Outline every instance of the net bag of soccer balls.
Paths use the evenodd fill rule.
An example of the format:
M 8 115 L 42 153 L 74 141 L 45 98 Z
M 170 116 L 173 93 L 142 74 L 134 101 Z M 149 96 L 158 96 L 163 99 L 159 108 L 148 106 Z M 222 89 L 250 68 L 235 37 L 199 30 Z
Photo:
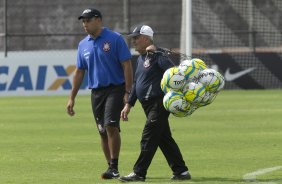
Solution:
M 223 77 L 220 73 L 215 70 L 208 68 L 202 59 L 194 58 L 190 60 L 185 60 L 181 62 L 179 66 L 172 67 L 166 70 L 161 81 L 161 88 L 165 94 L 163 100 L 163 104 L 167 111 L 178 117 L 183 117 L 191 115 L 194 111 L 201 107 L 211 104 L 217 95 L 223 88 L 225 83 Z

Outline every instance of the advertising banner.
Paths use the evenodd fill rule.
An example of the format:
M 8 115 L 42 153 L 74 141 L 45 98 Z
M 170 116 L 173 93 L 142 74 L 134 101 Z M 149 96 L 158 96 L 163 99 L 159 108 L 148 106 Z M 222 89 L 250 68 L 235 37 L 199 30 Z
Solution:
M 72 87 L 72 83 L 73 73 L 75 69 L 76 57 L 76 50 L 69 50 L 67 51 L 61 51 L 21 52 L 9 52 L 8 57 L 4 58 L 3 55 L 0 59 L 0 96 L 27 96 L 34 95 L 32 96 L 41 95 L 68 95 Z M 87 80 L 84 81 L 78 94 L 89 94 L 90 92 L 87 88 Z
M 68 95 L 72 87 L 72 81 L 76 60 L 76 50 L 68 50 L 64 51 L 60 50 L 55 51 L 9 52 L 8 58 L 0 57 L 0 96 L 25 96 L 56 95 Z M 220 72 L 225 77 L 225 89 L 273 89 L 282 88 L 282 72 L 279 71 L 282 67 L 282 56 L 276 53 L 234 53 L 230 54 L 222 53 L 210 53 L 198 55 L 194 55 L 194 57 L 198 57 L 204 60 L 208 66 Z M 87 87 L 87 78 L 86 76 L 79 90 L 79 94 L 90 94 L 90 91 Z M 132 58 L 134 71 L 138 55 L 134 55 Z

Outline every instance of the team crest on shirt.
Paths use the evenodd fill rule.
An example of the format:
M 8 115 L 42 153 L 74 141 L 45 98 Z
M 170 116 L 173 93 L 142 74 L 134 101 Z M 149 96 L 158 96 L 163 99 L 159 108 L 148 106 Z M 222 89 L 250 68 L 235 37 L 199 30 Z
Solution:
M 147 68 L 150 66 L 150 59 L 148 58 L 146 58 L 143 64 L 144 67 Z
M 110 43 L 109 42 L 105 42 L 103 46 L 103 50 L 106 52 L 108 52 L 110 49 Z

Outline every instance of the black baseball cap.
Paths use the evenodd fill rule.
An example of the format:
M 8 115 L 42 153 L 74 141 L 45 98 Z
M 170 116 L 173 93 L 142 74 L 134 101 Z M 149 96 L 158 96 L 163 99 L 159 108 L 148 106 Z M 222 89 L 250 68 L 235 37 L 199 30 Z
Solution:
M 87 9 L 86 8 L 78 18 L 79 20 L 83 18 L 87 18 L 98 17 L 102 18 L 102 15 L 100 11 L 96 9 L 90 8 Z
M 127 36 L 132 37 L 134 37 L 140 35 L 146 35 L 152 37 L 153 37 L 154 32 L 151 27 L 150 27 L 147 25 L 140 25 L 142 26 L 137 26 L 133 31 L 132 33 Z

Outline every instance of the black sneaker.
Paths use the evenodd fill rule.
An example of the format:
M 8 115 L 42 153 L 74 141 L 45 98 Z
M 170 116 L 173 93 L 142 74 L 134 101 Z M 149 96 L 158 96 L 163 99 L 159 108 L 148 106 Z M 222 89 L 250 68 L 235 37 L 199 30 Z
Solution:
M 191 176 L 189 172 L 187 171 L 184 172 L 178 175 L 173 175 L 171 178 L 171 180 L 190 180 L 191 178 Z
M 105 172 L 101 175 L 102 180 L 103 179 L 112 179 L 117 178 L 121 175 L 119 175 L 119 171 L 116 169 L 110 168 Z
M 135 182 L 140 181 L 144 182 L 145 181 L 145 177 L 139 176 L 135 173 L 134 172 L 130 173 L 130 174 L 126 176 L 122 176 L 118 178 L 120 181 L 125 182 Z

